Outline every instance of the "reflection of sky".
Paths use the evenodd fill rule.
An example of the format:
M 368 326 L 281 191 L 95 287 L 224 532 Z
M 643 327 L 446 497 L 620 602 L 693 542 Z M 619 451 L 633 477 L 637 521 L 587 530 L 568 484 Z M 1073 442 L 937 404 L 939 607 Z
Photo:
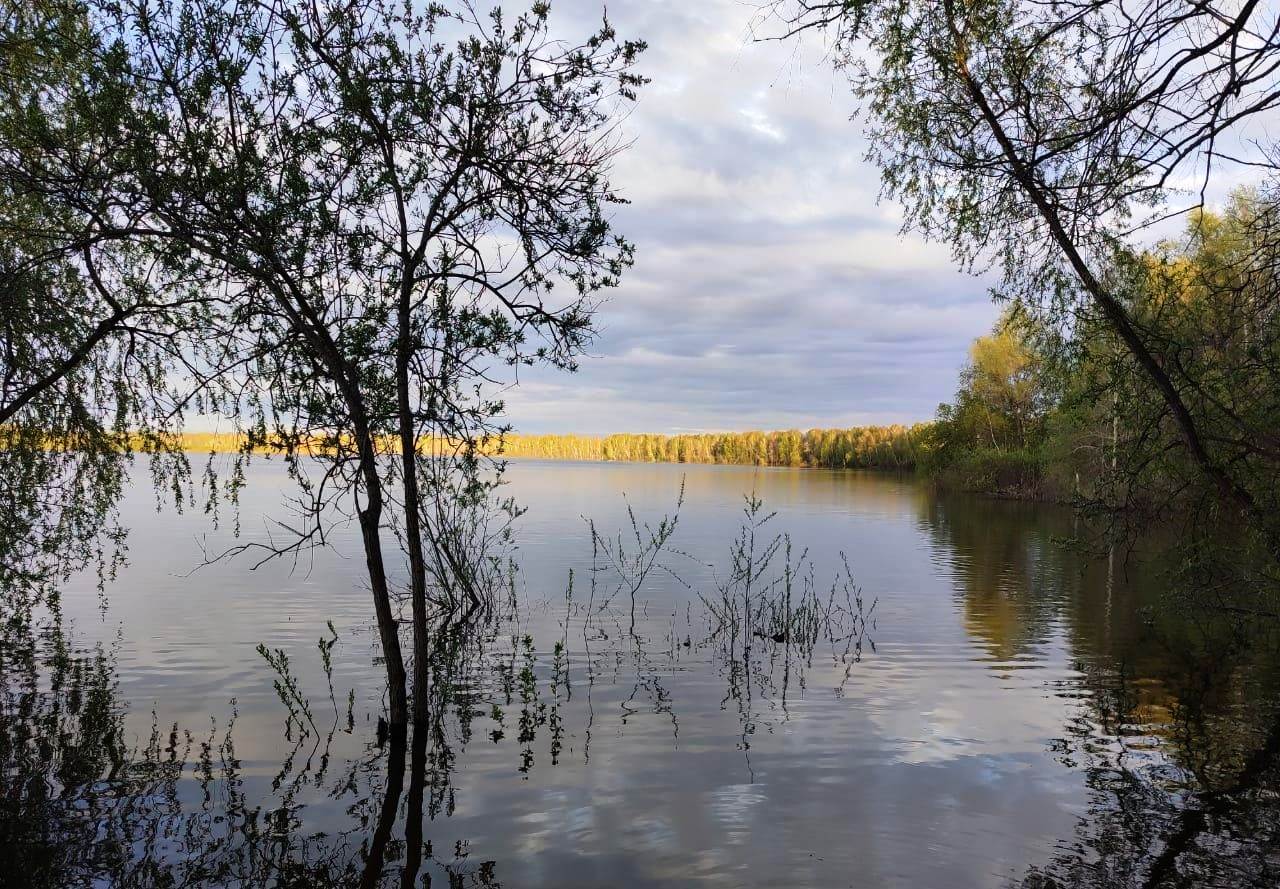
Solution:
M 698 635 L 686 622 L 687 589 L 655 572 L 643 594 L 641 631 L 650 639 L 642 659 L 608 626 L 611 638 L 590 643 L 596 682 L 589 690 L 580 624 L 568 634 L 572 698 L 560 705 L 566 733 L 559 766 L 550 766 L 547 727 L 540 728 L 529 776 L 519 775 L 518 704 L 506 706 L 506 739 L 493 744 L 488 719 L 478 719 L 455 776 L 457 811 L 426 828 L 438 850 L 468 839 L 474 860 L 497 860 L 499 877 L 516 885 L 655 885 L 699 879 L 718 885 L 991 885 L 1047 857 L 1055 839 L 1067 837 L 1084 805 L 1083 779 L 1053 758 L 1048 749 L 1079 705 L 1054 693 L 1077 678 L 1061 621 L 1040 620 L 1011 657 L 995 658 L 991 640 L 982 636 L 984 599 L 972 599 L 957 572 L 984 554 L 930 522 L 930 501 L 911 483 L 867 475 L 741 468 L 519 463 L 512 467 L 510 492 L 529 508 L 520 533 L 521 594 L 531 605 L 518 632 L 534 636 L 545 699 L 552 643 L 561 638 L 565 577 L 575 568 L 575 599 L 585 598 L 590 552 L 583 515 L 612 530 L 624 520 L 623 490 L 641 519 L 653 521 L 674 503 L 682 473 L 688 480 L 675 546 L 723 570 L 741 515 L 741 496 L 754 488 L 778 514 L 768 528 L 787 532 L 814 557 L 820 589 L 828 584 L 843 549 L 868 600 L 876 599 L 874 646 L 849 672 L 820 644 L 811 667 L 793 675 L 784 710 L 779 693 L 755 686 L 745 750 L 739 702 L 726 697 L 726 673 L 709 648 L 677 649 L 672 661 L 667 633 Z M 281 710 L 254 647 L 259 641 L 288 651 L 318 714 L 332 720 L 314 643 L 332 618 L 341 636 L 334 681 L 340 697 L 353 685 L 357 693 L 355 737 L 338 734 L 335 761 L 359 754 L 373 729 L 366 719 L 380 693 L 361 558 L 350 530 L 337 538 L 343 554 L 320 553 L 310 573 L 269 565 L 251 572 L 243 561 L 180 577 L 198 558 L 203 516 L 154 515 L 147 495 L 129 503 L 133 564 L 109 590 L 105 616 L 87 585 L 67 597 L 78 630 L 111 639 L 121 632 L 120 694 L 131 703 L 133 732 L 149 732 L 153 706 L 161 727 L 177 722 L 201 736 L 212 712 L 223 725 L 237 698 L 236 752 L 261 793 L 279 768 Z M 262 526 L 253 517 L 279 500 L 284 481 L 274 464 L 253 471 L 244 504 L 246 534 Z M 303 793 L 307 822 L 333 831 L 347 827 L 342 809 L 313 789 Z M 707 590 L 712 570 L 675 555 L 669 561 L 693 587 Z M 1027 621 L 1042 605 L 1012 590 Z M 674 715 L 653 710 L 658 685 L 671 702 Z M 963 528 L 964 513 L 952 512 L 947 521 Z

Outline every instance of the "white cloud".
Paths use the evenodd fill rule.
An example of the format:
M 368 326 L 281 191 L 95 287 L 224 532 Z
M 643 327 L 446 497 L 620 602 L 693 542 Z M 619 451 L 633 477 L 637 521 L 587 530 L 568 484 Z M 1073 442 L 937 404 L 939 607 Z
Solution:
M 926 419 L 951 394 L 970 339 L 987 328 L 996 314 L 980 282 L 955 272 L 946 249 L 899 235 L 901 208 L 877 203 L 879 173 L 862 159 L 866 147 L 847 88 L 812 48 L 750 41 L 749 28 L 756 7 L 733 0 L 698 1 L 610 3 L 609 18 L 621 36 L 648 40 L 640 71 L 652 79 L 624 126 L 634 145 L 616 164 L 614 180 L 632 203 L 617 212 L 617 228 L 637 244 L 637 262 L 596 318 L 602 333 L 576 376 L 537 370 L 522 374 L 522 386 L 506 394 L 509 419 L 522 431 L 667 431 L 829 425 Z M 556 3 L 552 27 L 577 32 L 599 21 L 601 6 L 591 0 Z

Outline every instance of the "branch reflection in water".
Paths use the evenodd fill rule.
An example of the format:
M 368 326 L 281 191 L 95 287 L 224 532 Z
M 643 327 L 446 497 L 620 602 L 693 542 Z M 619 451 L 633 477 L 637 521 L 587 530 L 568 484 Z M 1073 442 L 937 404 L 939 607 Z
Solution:
M 1153 889 L 1157 887 L 1259 887 L 1280 885 L 1280 711 L 1276 698 L 1277 629 L 1251 620 L 1199 625 L 1204 635 L 1177 639 L 1155 628 L 1152 638 L 1178 666 L 1159 682 L 1136 674 L 1123 663 L 1114 669 L 1089 671 L 1084 680 L 1086 707 L 1082 707 L 1053 748 L 1065 766 L 1085 772 L 1090 807 L 1071 840 L 1060 842 L 1058 851 L 1046 865 L 1032 868 L 1018 885 L 1028 889 L 1071 886 L 1083 889 Z
M 708 565 L 677 547 L 676 518 L 647 522 L 628 511 L 620 534 L 593 533 L 594 555 L 576 566 L 553 597 L 533 597 L 510 572 L 487 608 L 437 616 L 430 651 L 427 720 L 403 737 L 381 727 L 382 704 L 355 680 L 361 644 L 328 626 L 313 643 L 273 641 L 249 667 L 255 685 L 277 684 L 266 727 L 246 697 L 204 722 L 129 715 L 148 695 L 119 690 L 130 644 L 84 645 L 56 609 L 7 615 L 0 625 L 0 886 L 479 886 L 626 881 L 631 860 L 668 841 L 656 824 L 668 794 L 707 767 L 717 771 L 685 799 L 769 801 L 759 823 L 690 839 L 635 885 L 681 881 L 715 884 L 735 877 L 718 852 L 797 816 L 777 809 L 790 781 L 805 806 L 834 795 L 860 820 L 857 795 L 880 807 L 902 798 L 912 820 L 925 812 L 899 778 L 872 784 L 902 753 L 835 749 L 875 735 L 841 734 L 804 747 L 805 735 L 904 711 L 877 705 L 870 695 L 920 695 L 916 686 L 902 690 L 904 640 L 941 662 L 921 626 L 902 626 L 902 599 L 863 596 L 843 560 L 811 559 L 755 497 L 748 499 L 726 557 Z M 1085 562 L 1050 540 L 1066 530 L 1030 506 L 921 497 L 915 514 L 946 579 L 943 619 L 958 623 L 960 657 L 944 664 L 1014 705 L 1019 687 L 1047 702 L 1049 750 L 1036 770 L 1060 773 L 1077 817 L 985 885 L 1046 887 L 1271 886 L 1279 877 L 1280 659 L 1272 626 L 1240 614 L 1174 609 L 1153 585 L 1125 585 L 1123 558 Z M 875 885 L 884 868 L 869 860 L 846 871 L 854 885 Z M 991 770 L 1002 765 L 976 745 L 952 758 Z M 1037 675 L 1050 645 L 1061 645 L 1067 668 Z M 874 849 L 892 840 L 874 821 L 855 820 Z M 841 827 L 814 837 L 831 862 Z M 690 593 L 660 605 L 658 578 Z M 637 834 L 619 833 L 618 812 L 635 819 Z M 794 882 L 818 885 L 835 870 L 815 871 Z M 862 755 L 868 767 L 855 772 L 843 758 Z M 710 851 L 702 864 L 687 851 L 697 844 Z M 884 737 L 918 738 L 912 725 Z M 911 772 L 942 775 L 928 762 Z M 811 818 L 794 829 L 821 831 Z
M 1158 584 L 1122 584 L 1130 554 L 1116 549 L 1082 561 L 1074 547 L 1053 544 L 1078 535 L 1065 513 L 1056 520 L 1033 505 L 941 497 L 932 501 L 921 519 L 954 561 L 959 609 L 966 628 L 998 673 L 1023 665 L 1056 625 L 1065 626 L 1075 670 L 1050 688 L 1067 706 L 1063 735 L 1050 741 L 1050 749 L 1064 767 L 1083 776 L 1088 800 L 1073 835 L 1059 839 L 1051 856 L 1007 882 L 1022 889 L 1152 889 L 1156 887 L 1268 887 L 1280 885 L 1280 624 L 1243 609 L 1223 607 L 1223 595 L 1199 582 L 1189 589 L 1178 576 L 1155 574 Z
M 499 862 L 475 859 L 465 839 L 437 847 L 427 823 L 455 813 L 458 760 L 477 742 L 510 752 L 520 780 L 573 754 L 590 761 L 596 717 L 593 690 L 599 677 L 631 690 L 619 703 L 621 726 L 651 714 L 669 721 L 673 744 L 679 745 L 679 717 L 667 681 L 693 661 L 712 660 L 741 722 L 740 748 L 750 771 L 750 740 L 762 721 L 787 719 L 787 693 L 821 657 L 848 671 L 861 657 L 872 623 L 848 567 L 824 595 L 819 594 L 812 563 L 780 533 L 756 550 L 770 517 L 752 496 L 725 580 L 670 620 L 665 636 L 637 632 L 636 613 L 645 575 L 656 570 L 673 575 L 693 557 L 668 547 L 678 516 L 664 517 L 652 533 L 630 513 L 634 546 L 597 539 L 585 600 L 572 572 L 560 598 L 519 603 L 512 574 L 507 591 L 491 590 L 487 607 L 437 616 L 430 653 L 427 719 L 406 735 L 388 731 L 384 719 L 357 718 L 355 689 L 340 694 L 331 655 L 340 638 L 331 623 L 314 656 L 326 678 L 328 701 L 309 700 L 289 651 L 258 646 L 282 707 L 283 756 L 261 793 L 257 762 L 244 763 L 236 749 L 236 710 L 202 730 L 160 722 L 153 712 L 150 734 L 137 745 L 127 740 L 125 703 L 117 697 L 117 648 L 112 646 L 78 647 L 58 610 L 11 615 L 4 623 L 0 675 L 0 839 L 7 856 L 0 886 L 217 886 L 228 885 L 408 887 L 419 885 L 499 886 Z M 562 637 L 541 654 L 521 621 L 537 611 L 557 612 Z M 344 814 L 336 830 L 315 830 L 302 792 L 322 791 Z M 362 736 L 363 753 L 335 768 L 331 755 L 336 735 Z M 568 709 L 575 693 L 585 697 L 585 708 Z M 565 723 L 570 711 L 583 719 L 580 726 Z

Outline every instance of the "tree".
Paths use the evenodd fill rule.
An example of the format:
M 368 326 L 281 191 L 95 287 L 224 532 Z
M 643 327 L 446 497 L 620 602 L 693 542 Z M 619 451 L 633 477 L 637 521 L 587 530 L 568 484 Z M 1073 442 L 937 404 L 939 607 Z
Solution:
M 1190 176 L 1200 184 L 1190 201 L 1201 202 L 1211 176 L 1221 163 L 1231 163 L 1239 130 L 1280 102 L 1280 37 L 1269 9 L 1252 0 L 1226 8 L 1219 4 L 1148 0 L 1138 3 L 1047 4 L 1020 0 L 945 0 L 939 4 L 901 0 L 780 3 L 788 34 L 822 28 L 833 36 L 835 62 L 846 71 L 871 120 L 871 158 L 881 166 L 885 193 L 903 203 L 910 227 L 949 242 L 958 258 L 971 267 L 993 261 L 1002 274 L 1001 291 L 1060 327 L 1094 319 L 1111 331 L 1154 393 L 1189 458 L 1222 502 L 1265 527 L 1273 511 L 1216 440 L 1210 420 L 1197 413 L 1189 382 L 1179 378 L 1131 308 L 1118 267 L 1143 251 L 1138 239 L 1147 224 L 1171 212 L 1177 179 Z
M 409 562 L 417 688 L 427 683 L 427 576 L 429 565 L 446 592 L 460 584 L 477 603 L 452 507 L 482 497 L 488 488 L 477 477 L 478 460 L 501 404 L 485 400 L 478 384 L 490 381 L 487 360 L 509 365 L 545 361 L 568 368 L 589 338 L 593 301 L 599 292 L 615 285 L 631 258 L 631 246 L 613 233 L 602 209 L 619 198 L 605 176 L 620 143 L 614 134 L 615 102 L 630 102 L 641 79 L 628 72 L 642 45 L 618 42 L 608 22 L 582 46 L 557 43 L 547 33 L 548 7 L 542 3 L 508 27 L 498 10 L 484 23 L 468 12 L 452 15 L 434 6 L 416 15 L 372 6 L 364 17 L 345 11 L 330 18 L 313 10 L 282 16 L 294 39 L 315 62 L 311 93 L 326 99 L 312 115 L 343 121 L 337 133 L 326 119 L 327 143 L 347 144 L 350 157 L 360 157 L 361 199 L 370 210 L 344 235 L 354 249 L 361 249 L 368 311 L 389 311 L 389 348 L 367 357 L 388 359 L 379 377 L 394 383 L 394 434 L 398 439 L 403 539 Z M 437 32 L 453 25 L 475 33 L 449 51 L 433 42 Z M 553 292 L 557 284 L 570 290 L 564 298 Z
M 960 372 L 960 384 L 953 403 L 939 405 L 937 420 L 927 433 L 930 444 L 928 470 L 945 483 L 955 483 L 964 488 L 1004 491 L 1026 495 L 1042 495 L 1048 420 L 1059 407 L 1062 387 L 1055 365 L 1040 347 L 1041 332 L 1023 316 L 1006 312 L 991 334 L 976 339 L 970 348 L 970 359 Z
M 543 361 L 569 368 L 588 338 L 594 304 L 631 261 L 631 246 L 614 234 L 604 208 L 620 199 L 606 177 L 620 147 L 615 121 L 642 81 L 630 70 L 643 44 L 619 41 L 607 21 L 581 45 L 552 40 L 543 2 L 509 23 L 499 10 L 481 18 L 468 5 L 357 3 L 227 5 L 216 1 L 90 3 L 88 45 L 122 77 L 107 205 L 89 184 L 104 176 L 98 160 L 64 140 L 15 147 L 9 166 L 106 243 L 173 254 L 189 262 L 226 298 L 224 311 L 206 319 L 198 389 L 200 409 L 232 417 L 248 434 L 244 457 L 263 445 L 283 450 L 300 490 L 286 540 L 235 548 L 264 548 L 269 559 L 325 544 L 330 522 L 352 514 L 360 526 L 388 675 L 393 726 L 408 721 L 404 670 L 381 531 L 390 524 L 408 555 L 417 669 L 427 665 L 427 573 L 465 583 L 475 548 L 461 539 L 478 526 L 460 519 L 458 504 L 479 505 L 490 490 L 480 464 L 501 407 L 484 389 L 504 367 Z M 224 489 L 233 494 L 243 478 L 239 465 Z
M 1003 447 L 1024 448 L 1030 444 L 1042 409 L 1043 393 L 1040 383 L 1038 362 L 1025 336 L 1006 319 L 991 335 L 978 338 L 971 346 L 969 363 L 961 374 L 961 389 L 957 397 L 957 413 L 971 411 L 989 439 L 991 447 L 998 451 Z
M 19 612 L 56 591 L 56 580 L 95 561 L 102 576 L 110 575 L 123 551 L 123 532 L 114 513 L 134 451 L 149 452 L 157 486 L 173 482 L 177 498 L 189 469 L 170 434 L 181 428 L 187 386 L 181 375 L 197 369 L 205 339 L 195 334 L 224 303 L 216 288 L 196 285 L 182 255 L 103 238 L 91 215 L 109 213 L 126 220 L 134 211 L 131 195 L 114 188 L 112 169 L 123 160 L 116 136 L 129 95 L 121 58 L 98 43 L 85 8 L 75 3 L 41 0 L 31 3 L 0 3 L 0 286 L 5 299 L 0 318 L 0 504 L 0 590 Z M 84 173 L 74 186 L 87 213 L 60 200 L 60 183 L 41 176 L 23 160 L 48 154 L 77 158 Z
M 1213 450 L 1260 505 L 1277 503 L 1276 471 L 1280 456 L 1275 430 L 1280 416 L 1277 386 L 1280 381 L 1280 281 L 1275 270 L 1280 206 L 1270 189 L 1248 189 L 1234 193 L 1219 211 L 1198 210 L 1189 215 L 1185 232 L 1119 264 L 1133 317 L 1180 390 Z M 1168 514 L 1175 503 L 1187 504 L 1207 493 L 1197 482 L 1198 469 L 1162 421 L 1165 405 L 1126 362 L 1115 359 L 1121 345 L 1107 332 L 1084 329 L 1076 337 L 1077 401 L 1087 413 L 1089 401 L 1105 403 L 1109 416 L 1094 419 L 1109 442 L 1110 468 L 1104 493 L 1112 501 Z

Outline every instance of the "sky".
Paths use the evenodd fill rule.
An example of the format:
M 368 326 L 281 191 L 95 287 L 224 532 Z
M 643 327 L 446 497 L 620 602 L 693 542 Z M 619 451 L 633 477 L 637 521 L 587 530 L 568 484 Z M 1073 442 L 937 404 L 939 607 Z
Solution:
M 616 162 L 613 180 L 631 204 L 616 211 L 614 226 L 636 244 L 636 262 L 596 317 L 599 334 L 576 374 L 543 369 L 521 371 L 520 384 L 504 394 L 508 417 L 518 433 L 679 432 L 828 427 L 926 420 L 951 396 L 970 341 L 988 330 L 998 314 L 982 282 L 956 270 L 946 247 L 899 234 L 901 210 L 879 199 L 878 170 L 863 159 L 867 145 L 848 86 L 826 63 L 820 43 L 753 41 L 750 28 L 759 11 L 747 0 L 613 0 L 607 12 L 620 37 L 649 42 L 637 69 L 651 80 L 623 125 L 632 146 Z M 580 30 L 600 21 L 600 0 L 559 0 L 552 5 L 552 29 Z

